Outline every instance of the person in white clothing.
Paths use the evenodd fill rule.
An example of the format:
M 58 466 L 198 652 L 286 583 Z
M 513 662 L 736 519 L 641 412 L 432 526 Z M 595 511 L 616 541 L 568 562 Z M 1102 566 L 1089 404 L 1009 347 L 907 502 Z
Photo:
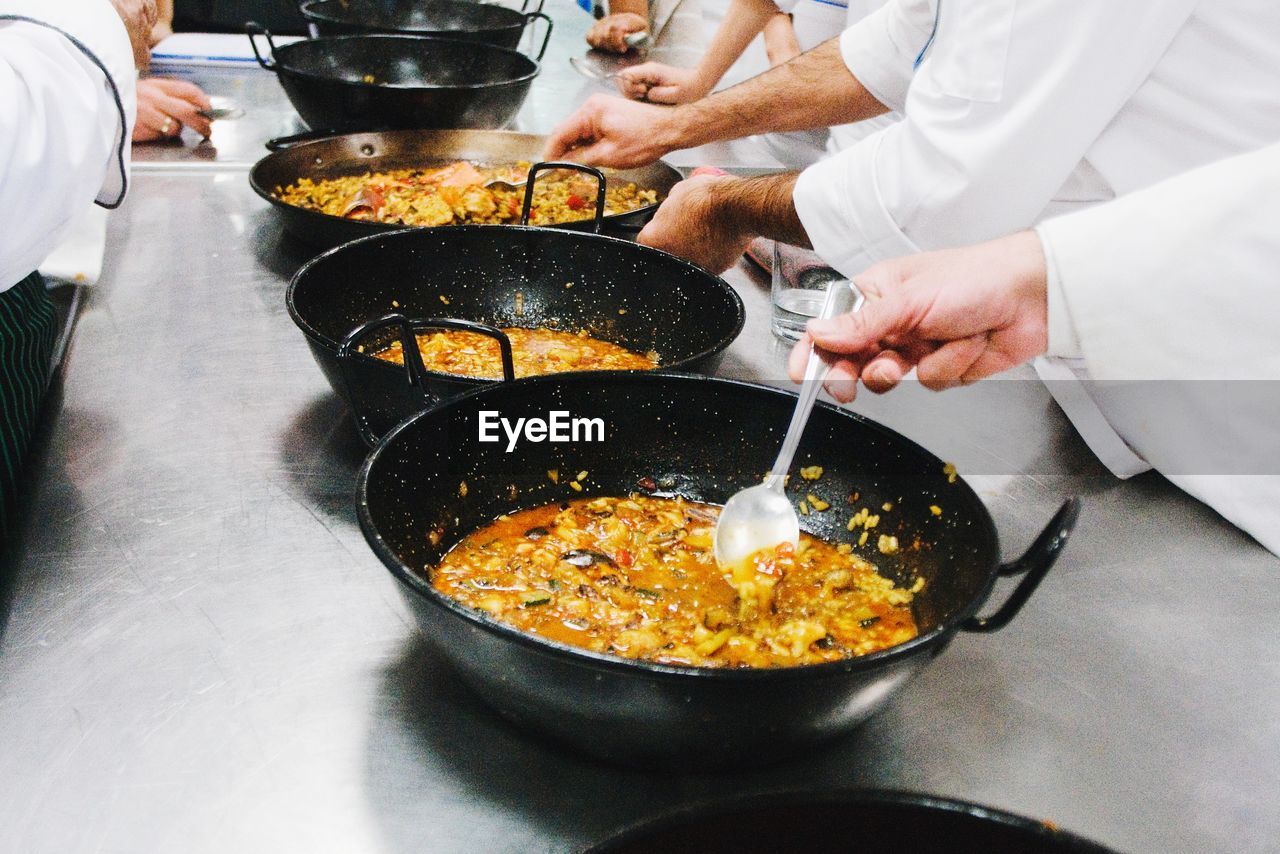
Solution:
M 1190 168 L 1280 138 L 1280 39 L 1280 5 L 1262 0 L 1042 0 L 1034 3 L 1009 0 L 894 0 L 840 36 L 763 75 L 693 103 L 663 107 L 601 96 L 590 100 L 552 134 L 545 154 L 613 166 L 639 166 L 675 149 L 750 134 L 840 124 L 900 109 L 905 119 L 800 173 L 756 178 L 698 177 L 678 185 L 639 239 L 717 271 L 730 266 L 752 236 L 763 235 L 815 248 L 829 264 L 853 276 L 873 262 L 918 250 L 965 244 L 1030 226 L 1047 215 L 1110 199 Z
M 1155 467 L 1178 486 L 1209 504 L 1276 554 L 1280 554 L 1280 352 L 1275 330 L 1280 327 L 1280 143 L 1214 163 L 1100 206 L 1046 220 L 1035 229 L 974 246 L 914 255 L 873 265 L 854 279 L 868 299 L 860 312 L 808 323 L 808 331 L 791 354 L 790 373 L 799 382 L 811 342 L 824 352 L 833 365 L 825 386 L 839 401 L 853 400 L 859 381 L 874 393 L 891 390 L 913 369 L 921 385 L 938 390 L 973 382 L 1044 354 L 1084 359 L 1088 380 L 1103 387 L 1101 412 L 1143 470 Z
M 155 0 L 0 0 L 0 145 L 0 326 L 0 551 L 6 544 L 6 533 L 31 432 L 47 385 L 54 334 L 54 315 L 36 268 L 74 225 L 79 213 L 95 200 L 104 207 L 119 206 L 127 189 L 130 132 L 135 110 L 136 64 L 147 55 L 149 31 L 156 18 Z
M 621 93 L 630 99 L 665 104 L 689 103 L 706 96 L 715 88 L 757 35 L 762 35 L 770 67 L 777 66 L 834 37 L 880 5 L 883 0 L 855 0 L 848 4 L 842 0 L 732 0 L 708 47 L 696 65 L 687 68 L 651 61 L 619 71 L 616 83 Z M 826 127 L 763 135 L 759 138 L 773 156 L 787 168 L 803 168 L 825 157 L 834 139 Z M 897 116 L 885 116 L 841 128 L 833 137 L 843 147 L 891 123 Z

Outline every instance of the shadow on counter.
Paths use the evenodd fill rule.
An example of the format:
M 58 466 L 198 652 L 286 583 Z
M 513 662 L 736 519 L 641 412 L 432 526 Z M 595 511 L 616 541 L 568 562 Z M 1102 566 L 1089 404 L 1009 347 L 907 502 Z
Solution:
M 441 811 L 470 828 L 465 841 L 492 851 L 575 850 L 607 837 L 617 829 L 676 807 L 727 795 L 795 788 L 874 786 L 959 792 L 972 768 L 955 763 L 962 756 L 944 748 L 958 737 L 995 733 L 1012 700 L 989 650 L 974 648 L 948 653 L 942 666 L 932 666 L 860 729 L 783 764 L 741 772 L 695 775 L 640 771 L 585 758 L 517 730 L 488 708 L 417 633 L 384 672 L 379 707 L 372 715 L 365 753 L 366 796 L 392 852 L 420 851 L 441 843 Z M 928 736 L 918 735 L 922 716 L 927 719 Z M 484 817 L 485 824 L 467 821 L 467 813 Z
M 357 526 L 354 497 L 356 475 L 368 451 L 358 435 L 350 410 L 336 394 L 327 393 L 316 398 L 299 411 L 279 438 L 277 452 L 280 461 L 279 470 L 286 474 L 279 483 L 305 506 L 345 525 Z

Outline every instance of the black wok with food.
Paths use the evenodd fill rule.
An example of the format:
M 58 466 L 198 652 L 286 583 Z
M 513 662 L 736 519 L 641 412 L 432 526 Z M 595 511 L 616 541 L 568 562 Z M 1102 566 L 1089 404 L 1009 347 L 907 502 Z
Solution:
M 421 331 L 432 327 L 429 318 L 450 318 L 497 327 L 553 328 L 590 334 L 638 353 L 655 352 L 662 369 L 713 371 L 744 325 L 744 306 L 734 290 L 721 279 L 675 256 L 622 239 L 573 231 L 519 226 L 453 226 L 397 231 L 359 240 L 322 254 L 297 271 L 286 296 L 289 313 L 304 334 L 316 360 L 335 389 L 351 404 L 363 436 L 371 442 L 404 418 L 444 398 L 494 381 L 418 370 L 412 358 L 404 368 L 367 355 L 394 339 L 406 339 L 408 324 Z M 348 343 L 347 358 L 338 358 L 344 340 Z
M 540 68 L 539 63 L 512 49 L 457 40 L 398 35 L 359 35 L 303 40 L 277 47 L 269 33 L 249 23 L 249 35 L 256 58 L 263 68 L 276 74 L 295 109 L 309 127 L 336 132 L 405 129 L 500 128 L 511 122 L 519 111 Z M 257 41 L 258 34 L 265 38 L 270 51 L 264 56 Z
M 587 854 L 737 854 L 741 852 L 854 851 L 925 854 L 1107 854 L 1112 850 L 1062 829 L 1054 824 L 963 801 L 899 791 L 850 790 L 846 791 L 793 791 L 753 795 L 692 806 L 624 831 L 588 850 Z
M 459 0 L 307 0 L 298 4 L 301 15 L 322 35 L 338 35 L 362 33 L 392 33 L 449 37 L 511 48 L 516 48 L 527 25 L 536 18 L 544 20 L 550 27 L 550 19 L 541 12 L 541 3 L 535 12 L 519 11 L 499 5 Z
M 911 545 L 891 555 L 861 550 L 886 575 L 903 584 L 925 579 L 912 605 L 920 636 L 882 652 L 818 665 L 769 669 L 690 668 L 623 659 L 529 636 L 438 594 L 423 573 L 460 539 L 503 513 L 576 497 L 650 490 L 720 504 L 738 489 L 756 483 L 771 464 L 796 398 L 768 387 L 687 375 L 597 373 L 538 378 L 489 386 L 419 414 L 388 434 L 364 463 L 358 486 L 360 520 L 369 543 L 395 577 L 425 636 L 487 702 L 522 727 L 601 758 L 629 764 L 694 769 L 770 762 L 853 728 L 946 647 L 956 632 L 998 630 L 1016 614 L 1055 561 L 1075 521 L 1079 503 L 1069 501 L 1020 560 L 1001 566 L 994 522 L 971 488 L 945 471 L 943 461 L 884 427 L 827 404 L 815 408 L 794 467 L 823 466 L 822 479 L 792 493 L 816 492 L 830 502 L 830 509 L 801 517 L 803 530 L 834 543 L 858 543 L 845 524 L 858 506 L 884 509 L 878 530 Z M 511 422 L 564 409 L 575 417 L 604 419 L 606 440 L 596 443 L 522 443 L 509 453 L 506 444 L 477 442 L 479 412 L 496 411 Z M 988 618 L 975 616 L 1002 575 L 1022 576 Z M 580 492 L 548 478 L 551 470 L 582 473 Z
M 463 160 L 492 165 L 539 161 L 547 138 L 537 135 L 498 130 L 403 130 L 386 132 L 325 135 L 315 139 L 305 133 L 299 141 L 273 140 L 274 150 L 255 165 L 248 176 L 253 190 L 273 207 L 287 232 L 312 245 L 327 248 L 361 237 L 405 229 L 402 225 L 338 217 L 282 202 L 276 191 L 306 178 L 316 181 L 337 177 L 437 165 Z M 681 179 L 679 171 L 660 161 L 645 167 L 627 170 L 604 170 L 609 182 L 633 183 L 642 190 L 654 190 L 660 202 Z M 624 213 L 606 215 L 603 221 L 604 231 L 631 233 L 650 219 L 659 204 L 647 204 Z M 589 221 L 556 226 L 569 229 L 590 229 Z

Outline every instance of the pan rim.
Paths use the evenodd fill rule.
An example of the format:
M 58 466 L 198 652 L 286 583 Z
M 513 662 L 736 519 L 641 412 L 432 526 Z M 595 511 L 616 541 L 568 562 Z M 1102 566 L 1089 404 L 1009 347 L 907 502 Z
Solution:
M 462 235 L 479 230 L 502 230 L 498 233 L 549 233 L 557 235 L 569 235 L 568 239 L 601 240 L 637 248 L 675 262 L 687 270 L 708 276 L 728 299 L 733 309 L 733 319 L 722 336 L 704 349 L 653 369 L 606 372 L 620 374 L 648 374 L 679 371 L 683 367 L 700 361 L 725 350 L 735 341 L 745 327 L 745 304 L 734 288 L 720 276 L 712 274 L 684 259 L 661 250 L 609 235 L 589 233 L 542 226 L 465 224 L 452 226 L 406 227 L 359 238 L 330 249 L 311 259 L 294 274 L 286 290 L 286 308 L 295 325 L 312 341 L 336 353 L 341 343 L 319 331 L 303 318 L 295 303 L 295 294 L 304 274 L 336 253 L 359 244 L 376 240 L 407 239 L 414 234 L 424 232 L 458 233 Z M 502 378 L 479 378 L 428 370 L 427 375 L 432 378 L 474 386 L 481 389 L 504 384 Z M 370 357 L 362 357 L 380 369 L 401 372 L 401 367 Z M 568 372 L 576 375 L 598 372 Z M 566 376 L 562 373 L 548 376 Z
M 371 25 L 349 19 L 328 14 L 324 11 L 316 11 L 315 7 L 334 2 L 334 0 L 307 0 L 299 5 L 299 11 L 308 21 L 357 28 L 371 33 L 385 30 L 377 25 Z M 522 30 L 527 24 L 527 20 L 521 12 L 496 4 L 482 4 L 516 16 L 508 18 L 508 23 L 483 26 L 471 29 L 429 30 L 410 30 L 398 31 L 406 34 L 450 32 L 483 33 L 498 33 L 518 27 Z M 436 0 L 437 4 L 456 8 L 472 4 L 462 0 Z
M 280 45 L 275 52 L 276 73 L 320 81 L 332 85 L 386 91 L 470 91 L 492 89 L 530 82 L 540 75 L 541 62 L 515 49 L 460 39 L 423 34 L 371 32 L 318 37 Z M 372 39 L 400 41 L 446 43 L 470 50 L 485 49 L 516 56 L 531 65 L 531 70 L 519 76 L 491 82 L 468 84 L 389 84 L 348 80 L 293 67 L 288 64 L 288 55 L 291 51 L 299 53 L 313 45 L 332 42 L 363 41 Z
M 972 487 L 960 477 L 955 484 L 982 514 L 978 520 L 991 542 L 991 557 L 983 571 L 987 576 L 970 602 L 937 626 L 908 641 L 867 655 L 820 663 L 772 668 L 714 668 L 665 664 L 599 653 L 537 636 L 501 622 L 438 592 L 430 583 L 399 559 L 375 525 L 367 498 L 369 479 L 380 458 L 401 433 L 411 429 L 416 423 L 447 408 L 503 387 L 489 384 L 448 399 L 408 417 L 384 435 L 366 457 L 357 476 L 355 494 L 359 523 L 367 543 L 388 571 L 413 594 L 480 629 L 534 651 L 579 666 L 670 681 L 697 679 L 737 683 L 772 681 L 837 679 L 906 661 L 932 648 L 941 647 L 989 600 L 1000 571 L 1000 541 L 993 517 Z M 711 382 L 736 388 L 744 394 L 756 393 L 795 398 L 794 393 L 759 383 L 671 371 L 633 372 L 609 372 L 605 371 L 543 376 L 516 380 L 524 386 L 557 382 L 604 382 L 613 377 L 625 382 Z M 846 419 L 941 462 L 937 456 L 912 440 L 871 419 L 825 401 L 817 401 L 815 408 Z
M 256 194 L 284 216 L 305 215 L 328 224 L 350 221 L 340 217 L 288 204 L 275 196 L 259 179 L 261 171 L 268 169 L 290 152 L 306 151 L 309 146 L 318 148 L 331 145 L 336 141 L 363 137 L 386 138 L 444 135 L 451 134 L 481 134 L 523 142 L 547 141 L 546 135 L 503 129 L 459 129 L 404 129 L 384 131 L 362 131 L 336 132 L 320 138 L 307 140 L 276 151 L 270 151 L 255 163 L 249 172 L 249 184 Z M 661 201 L 620 214 L 606 214 L 603 221 L 606 227 L 617 227 L 634 217 L 648 214 L 656 210 Z M 390 223 L 366 223 L 379 234 L 427 227 Z M 661 159 L 650 165 L 660 165 L 669 171 L 676 182 L 683 179 L 678 169 Z M 308 176 L 303 174 L 293 174 L 290 180 L 295 181 Z M 566 223 L 549 226 L 566 231 Z M 469 159 L 455 156 L 451 159 Z
M 649 834 L 671 830 L 698 818 L 726 817 L 759 806 L 803 807 L 808 806 L 905 806 L 970 818 L 1061 842 L 1095 854 L 1115 854 L 1115 849 L 1070 830 L 1048 825 L 1044 820 L 973 801 L 910 789 L 868 788 L 854 786 L 823 790 L 794 787 L 777 788 L 753 793 L 707 798 L 656 813 L 647 818 L 618 827 L 609 835 L 580 850 L 581 854 L 608 854 L 621 846 L 644 841 Z

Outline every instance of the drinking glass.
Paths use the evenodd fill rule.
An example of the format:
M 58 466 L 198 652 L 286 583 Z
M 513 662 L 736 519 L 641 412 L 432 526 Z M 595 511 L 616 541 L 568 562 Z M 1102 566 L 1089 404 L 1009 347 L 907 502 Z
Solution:
M 786 341 L 797 341 L 803 334 L 807 321 L 817 316 L 821 311 L 828 285 L 835 281 L 848 281 L 847 277 L 829 266 L 812 250 L 776 242 L 774 246 L 771 289 L 772 319 L 771 327 L 774 335 Z

